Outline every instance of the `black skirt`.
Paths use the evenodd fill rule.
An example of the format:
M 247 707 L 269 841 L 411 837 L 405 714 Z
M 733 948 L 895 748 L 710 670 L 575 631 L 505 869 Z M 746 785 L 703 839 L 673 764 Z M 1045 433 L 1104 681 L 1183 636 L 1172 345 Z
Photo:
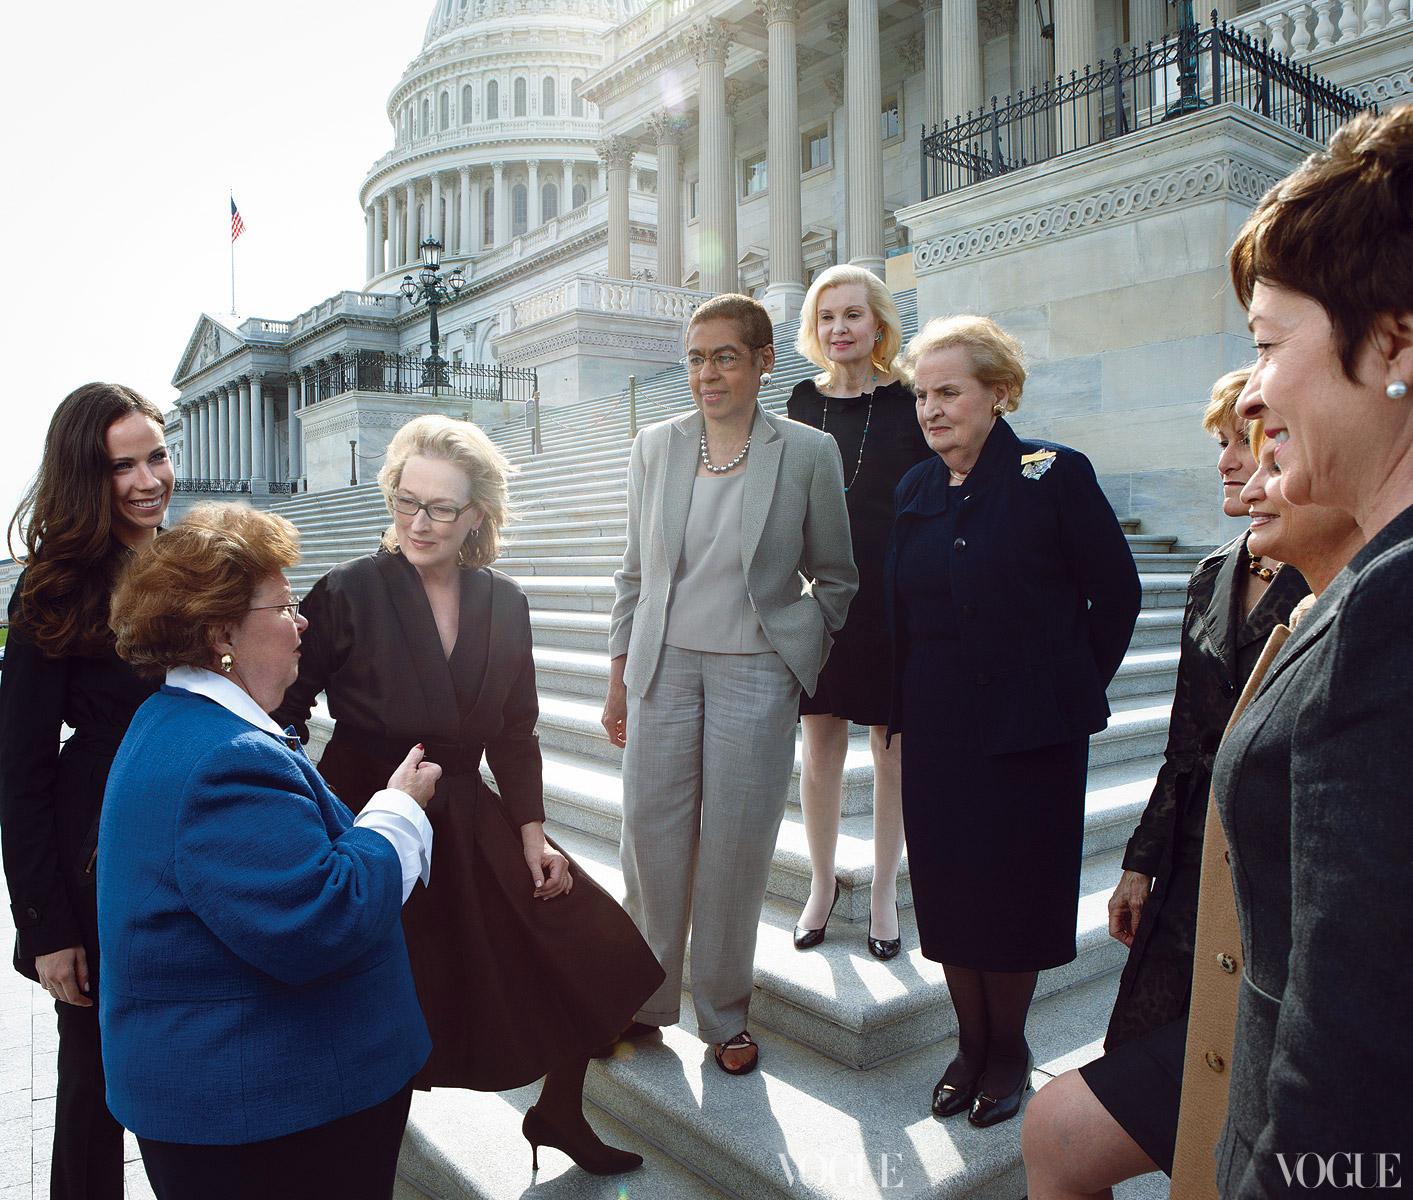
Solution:
M 1187 1027 L 1186 1016 L 1130 1041 L 1079 1068 L 1081 1076 L 1103 1106 L 1163 1172 L 1171 1177 L 1179 1116 Z

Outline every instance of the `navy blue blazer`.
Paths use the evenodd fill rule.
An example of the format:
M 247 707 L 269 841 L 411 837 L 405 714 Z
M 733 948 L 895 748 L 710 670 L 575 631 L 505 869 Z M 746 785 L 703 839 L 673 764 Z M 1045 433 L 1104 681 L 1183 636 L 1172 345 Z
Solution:
M 895 587 L 899 552 L 920 520 L 960 503 L 948 570 L 968 689 L 954 702 L 995 714 L 996 720 L 982 722 L 984 755 L 1011 753 L 1078 739 L 1104 729 L 1109 713 L 1105 690 L 1126 653 L 1141 603 L 1140 582 L 1128 543 L 1086 457 L 1077 451 L 1051 443 L 1019 439 L 1003 418 L 997 420 L 969 477 L 968 496 L 948 487 L 948 469 L 940 456 L 920 464 L 904 475 L 895 492 L 895 519 L 885 565 L 885 599 L 893 633 L 893 697 L 890 733 L 904 730 L 908 717 L 901 707 L 902 670 L 908 651 L 908 627 Z
M 167 686 L 140 707 L 114 761 L 105 797 L 98 840 L 97 883 L 102 973 L 99 1013 L 109 1109 L 121 1124 L 147 1139 L 190 1144 L 237 1145 L 297 1132 L 373 1106 L 399 1091 L 425 1062 L 431 1044 L 417 1001 L 401 928 L 401 870 L 394 846 L 373 830 L 352 827 L 353 816 L 326 786 L 300 747 L 255 727 L 210 699 Z

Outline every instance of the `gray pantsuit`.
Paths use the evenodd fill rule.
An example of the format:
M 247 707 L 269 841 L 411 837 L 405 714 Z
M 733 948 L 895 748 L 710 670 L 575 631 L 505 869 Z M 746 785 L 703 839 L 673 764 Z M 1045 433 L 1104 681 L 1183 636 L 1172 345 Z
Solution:
M 670 1024 L 677 1020 L 685 946 L 691 929 L 692 993 L 702 1040 L 724 1042 L 746 1027 L 757 926 L 794 755 L 794 728 L 800 687 L 811 691 L 857 585 L 837 445 L 826 433 L 757 410 L 746 465 L 740 539 L 746 594 L 773 651 L 763 654 L 715 654 L 664 645 L 673 583 L 682 555 L 703 420 L 697 412 L 647 428 L 636 438 L 630 462 L 628 543 L 617 584 L 610 638 L 611 657 L 626 655 L 624 679 L 628 695 L 622 852 L 627 908 L 666 971 L 666 982 L 638 1016 L 648 1024 Z

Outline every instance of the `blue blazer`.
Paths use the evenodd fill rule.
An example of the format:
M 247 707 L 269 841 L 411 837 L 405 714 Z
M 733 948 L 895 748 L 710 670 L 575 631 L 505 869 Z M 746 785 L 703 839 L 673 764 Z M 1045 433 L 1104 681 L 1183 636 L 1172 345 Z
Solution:
M 352 827 L 352 815 L 325 785 L 303 752 L 204 697 L 166 686 L 137 710 L 108 780 L 98 839 L 97 880 L 102 979 L 99 1012 L 108 1106 L 119 1123 L 148 1140 L 228 1146 L 263 1140 L 316 1126 L 382 1102 L 406 1084 L 431 1052 L 401 932 L 401 870 L 395 849 L 380 833 Z
M 949 488 L 947 466 L 939 456 L 920 464 L 903 477 L 895 491 L 895 519 L 885 566 L 885 601 L 893 630 L 894 663 L 891 731 L 903 731 L 908 720 L 929 718 L 901 712 L 902 667 L 908 652 L 907 615 L 896 596 L 897 559 L 902 546 L 921 520 L 960 503 L 949 564 L 953 602 L 967 681 L 966 693 L 952 698 L 956 704 L 995 715 L 983 724 L 983 755 L 1011 753 L 1078 739 L 1104 729 L 1110 712 L 1104 692 L 1126 653 L 1142 600 L 1138 574 L 1124 534 L 1084 455 L 1064 446 L 1019 439 L 1003 418 L 996 422 L 969 477 L 966 497 Z

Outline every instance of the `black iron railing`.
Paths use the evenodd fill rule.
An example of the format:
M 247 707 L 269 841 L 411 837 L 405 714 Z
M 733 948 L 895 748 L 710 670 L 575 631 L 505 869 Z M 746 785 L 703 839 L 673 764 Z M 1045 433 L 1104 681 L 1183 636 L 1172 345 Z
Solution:
M 1218 22 L 1214 11 L 1209 28 L 1187 28 L 1143 50 L 1116 50 L 1113 60 L 1002 101 L 993 96 L 990 110 L 949 121 L 922 136 L 922 196 L 924 200 L 1216 104 L 1236 103 L 1321 143 L 1356 111 L 1368 106 L 1353 93 L 1329 84 L 1306 67 L 1267 49 L 1265 42 Z
M 174 491 L 182 493 L 216 493 L 251 494 L 251 481 L 247 479 L 177 479 L 174 483 Z M 292 481 L 268 481 L 265 486 L 269 494 L 278 495 L 294 494 L 296 484 Z
M 429 361 L 416 356 L 364 350 L 335 357 L 309 369 L 310 403 L 317 403 L 347 392 L 358 391 L 421 395 L 454 396 L 471 399 L 530 401 L 538 385 L 534 368 L 504 367 L 490 364 L 457 362 L 441 364 L 442 377 L 439 381 L 429 369 Z

